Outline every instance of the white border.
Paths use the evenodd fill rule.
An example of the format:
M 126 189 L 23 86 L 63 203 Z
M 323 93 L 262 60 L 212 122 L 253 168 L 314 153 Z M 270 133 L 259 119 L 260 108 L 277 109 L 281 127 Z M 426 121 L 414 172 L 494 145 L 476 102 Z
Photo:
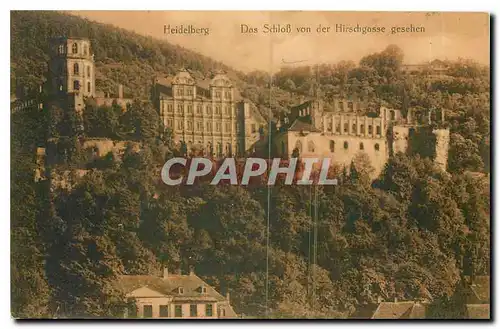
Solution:
M 363 0 L 353 1 L 329 1 L 311 0 L 303 1 L 289 0 L 285 3 L 281 3 L 262 0 L 225 2 L 220 0 L 203 1 L 199 0 L 182 1 L 178 0 L 158 1 L 139 1 L 109 0 L 105 2 L 98 0 L 89 0 L 77 2 L 68 2 L 60 3 L 45 1 L 24 0 L 13 3 L 4 0 L 0 3 L 2 18 L 0 22 L 4 44 L 0 51 L 2 62 L 2 103 L 6 107 L 0 112 L 2 127 L 0 131 L 0 141 L 4 156 L 8 155 L 9 161 L 5 160 L 1 164 L 0 184 L 1 188 L 1 223 L 4 236 L 0 239 L 1 247 L 1 262 L 3 269 L 0 273 L 1 288 L 0 293 L 0 328 L 11 328 L 17 324 L 10 318 L 10 271 L 6 269 L 10 261 L 10 186 L 10 109 L 7 105 L 10 100 L 10 10 L 32 10 L 36 9 L 55 10 L 161 10 L 307 10 L 368 11 L 469 11 L 499 13 L 499 1 L 478 0 L 470 1 L 454 1 L 449 3 L 444 3 L 433 0 L 399 1 L 380 0 L 376 1 Z M 293 323 L 262 323 L 242 322 L 242 325 L 264 328 L 273 328 L 294 325 L 325 325 L 338 328 L 359 327 L 366 325 L 380 325 L 381 323 L 310 322 L 306 323 L 301 321 Z M 87 323 L 52 322 L 48 323 L 23 323 L 24 328 L 40 324 L 70 326 L 76 325 L 87 328 L 101 328 L 130 326 L 146 328 L 146 324 L 119 322 L 97 322 Z M 464 323 L 450 322 L 420 323 L 416 322 L 409 325 L 430 328 L 458 326 L 476 327 L 479 323 Z M 200 324 L 206 327 L 218 327 L 222 322 L 212 323 L 164 323 L 154 322 L 155 325 L 174 327 L 193 327 Z M 494 109 L 498 104 L 498 84 L 493 92 L 495 100 Z M 494 236 L 498 237 L 500 224 L 495 224 Z M 496 130 L 491 142 L 498 141 L 498 135 Z M 497 292 L 499 285 L 496 281 L 494 296 L 500 296 Z M 495 115 L 495 126 L 499 127 L 498 115 Z M 498 41 L 498 30 L 496 25 L 495 40 Z M 494 154 L 498 154 L 497 143 L 494 143 L 495 147 Z M 495 195 L 495 200 L 500 205 L 500 197 Z M 499 300 L 494 297 L 496 311 Z M 238 323 L 232 322 L 225 325 L 233 326 Z M 395 326 L 401 326 L 407 324 L 398 322 Z M 492 81 L 496 75 L 496 69 L 492 74 Z M 495 253 L 494 266 L 498 257 Z M 382 325 L 392 325 L 383 322 Z

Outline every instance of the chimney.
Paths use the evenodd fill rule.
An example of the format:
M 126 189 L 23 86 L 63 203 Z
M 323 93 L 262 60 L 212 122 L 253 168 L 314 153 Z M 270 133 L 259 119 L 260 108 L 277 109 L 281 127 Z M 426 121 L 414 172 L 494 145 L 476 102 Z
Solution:
M 123 98 L 123 86 L 124 85 L 120 84 L 118 86 L 118 98 L 121 99 Z
M 169 278 L 168 277 L 168 267 L 164 267 L 163 272 L 163 279 Z
M 191 276 L 195 275 L 194 268 L 194 266 L 190 266 L 189 269 L 189 275 Z

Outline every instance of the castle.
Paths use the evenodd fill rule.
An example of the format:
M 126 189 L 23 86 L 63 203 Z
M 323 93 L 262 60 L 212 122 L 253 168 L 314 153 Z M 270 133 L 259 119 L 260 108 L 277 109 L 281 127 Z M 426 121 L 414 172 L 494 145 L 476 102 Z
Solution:
M 362 152 L 367 155 L 374 169 L 373 176 L 379 175 L 390 157 L 398 152 L 409 153 L 419 153 L 415 140 L 423 138 L 432 138 L 432 156 L 439 167 L 446 171 L 448 154 L 449 130 L 444 128 L 431 128 L 431 110 L 427 124 L 414 122 L 410 111 L 404 118 L 399 110 L 380 107 L 377 114 L 369 115 L 366 104 L 361 101 L 338 99 L 326 106 L 316 90 L 314 97 L 294 107 L 276 123 L 276 130 L 265 131 L 266 122 L 253 103 L 243 98 L 230 80 L 223 72 L 219 72 L 209 79 L 195 76 L 183 68 L 175 76 L 160 79 L 155 77 L 151 97 L 165 126 L 172 130 L 174 141 L 180 145 L 184 145 L 187 155 L 197 152 L 209 157 L 244 157 L 255 153 L 257 146 L 270 143 L 275 155 L 284 158 L 297 154 L 301 157 L 328 157 L 341 166 L 349 166 L 354 158 Z M 89 40 L 84 38 L 56 38 L 52 43 L 46 92 L 48 103 L 56 101 L 67 109 L 82 113 L 87 99 L 94 99 L 98 105 L 116 103 L 124 109 L 133 100 L 123 98 L 123 87 L 119 85 L 117 98 L 103 97 L 96 91 L 94 55 Z M 120 152 L 124 147 L 123 143 L 115 147 L 114 141 L 87 138 L 83 143 L 83 148 L 91 147 L 92 154 L 102 156 L 110 152 Z M 32 102 L 18 102 L 12 105 L 18 110 L 28 106 L 44 107 L 38 98 Z M 444 122 L 444 111 L 441 111 L 440 122 Z
M 326 107 L 319 97 L 315 97 L 291 108 L 288 114 L 279 119 L 276 132 L 272 139 L 275 152 L 279 157 L 286 158 L 293 156 L 308 157 L 331 158 L 333 163 L 348 167 L 356 156 L 363 153 L 367 155 L 373 168 L 373 177 L 379 176 L 390 156 L 399 152 L 406 153 L 418 153 L 418 147 L 411 146 L 418 143 L 417 138 L 425 138 L 429 136 L 432 140 L 434 160 L 441 170 L 446 170 L 449 144 L 449 129 L 429 129 L 433 112 L 429 112 L 427 124 L 413 122 L 410 111 L 407 117 L 403 117 L 400 110 L 391 109 L 381 106 L 376 116 L 368 116 L 366 104 L 361 101 L 337 99 Z M 444 121 L 444 111 L 441 111 L 440 123 Z M 424 130 L 425 134 L 416 134 Z

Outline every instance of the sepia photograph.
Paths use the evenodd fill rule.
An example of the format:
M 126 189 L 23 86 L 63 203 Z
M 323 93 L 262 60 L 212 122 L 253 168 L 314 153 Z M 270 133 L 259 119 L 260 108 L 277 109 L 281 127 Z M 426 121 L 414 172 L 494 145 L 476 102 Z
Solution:
M 490 302 L 491 278 L 491 73 L 490 14 L 485 12 L 275 11 L 19 11 L 10 11 L 10 314 L 13 319 L 245 320 L 322 319 L 369 322 L 373 320 L 491 320 Z

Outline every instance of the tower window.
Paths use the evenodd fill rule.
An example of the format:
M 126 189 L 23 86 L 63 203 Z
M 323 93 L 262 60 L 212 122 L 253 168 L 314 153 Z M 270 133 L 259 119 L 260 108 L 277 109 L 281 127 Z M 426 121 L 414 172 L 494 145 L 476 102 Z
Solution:
M 360 150 L 364 150 L 364 144 L 361 142 L 359 146 Z
M 348 143 L 346 140 L 344 143 L 344 149 L 346 149 L 347 151 L 348 147 Z
M 315 152 L 315 146 L 313 141 L 309 141 L 308 144 L 308 152 Z
M 73 54 L 77 54 L 78 52 L 78 47 L 77 43 L 73 43 L 72 48 L 72 52 Z
M 378 151 L 379 151 L 380 147 L 378 143 L 377 142 L 374 146 L 375 150 Z
M 73 73 L 76 75 L 80 74 L 79 73 L 79 67 L 78 63 L 75 63 L 73 67 Z
M 90 94 L 91 90 L 91 84 L 89 81 L 87 84 L 87 92 L 89 92 Z
M 79 80 L 75 80 L 73 83 L 73 89 L 75 90 L 79 90 L 80 88 L 80 84 Z

